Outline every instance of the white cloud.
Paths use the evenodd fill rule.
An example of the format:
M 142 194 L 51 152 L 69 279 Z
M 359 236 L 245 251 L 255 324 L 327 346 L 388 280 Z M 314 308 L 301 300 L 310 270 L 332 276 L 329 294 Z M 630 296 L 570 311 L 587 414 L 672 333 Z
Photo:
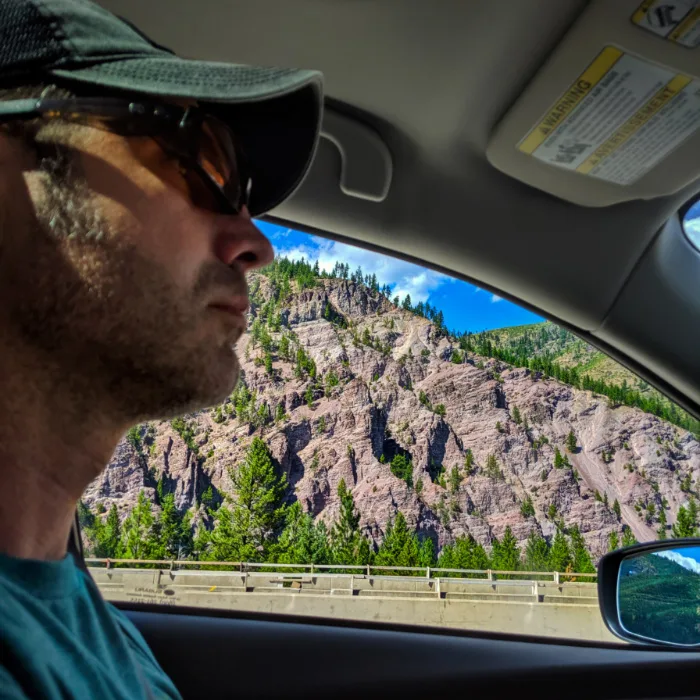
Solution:
M 684 568 L 697 574 L 700 574 L 700 564 L 693 558 L 684 556 L 675 550 L 661 552 L 655 553 L 655 555 L 672 561 L 678 564 Z
M 689 238 L 698 246 L 700 247 L 700 217 L 696 217 L 698 218 L 685 219 L 683 223 L 684 229 Z
M 312 263 L 317 259 L 317 250 L 311 246 L 303 245 L 298 245 L 291 248 L 283 248 L 273 245 L 276 255 L 284 256 L 294 261 L 304 258 Z
M 294 259 L 304 257 L 313 264 L 317 259 L 322 270 L 331 271 L 337 261 L 348 264 L 352 273 L 360 266 L 364 274 L 375 274 L 380 286 L 386 284 L 392 285 L 392 296 L 398 295 L 402 300 L 406 294 L 410 294 L 412 303 L 425 302 L 431 293 L 447 282 L 454 281 L 451 277 L 392 257 L 342 243 L 311 236 L 312 246 L 301 245 L 286 249 L 282 247 L 275 246 L 276 253 Z
M 492 294 L 491 298 L 491 302 L 493 303 L 497 303 L 504 300 L 501 297 L 495 294 Z
M 292 229 L 279 229 L 271 233 L 266 234 L 270 239 L 275 240 L 283 239 L 288 237 L 292 233 Z

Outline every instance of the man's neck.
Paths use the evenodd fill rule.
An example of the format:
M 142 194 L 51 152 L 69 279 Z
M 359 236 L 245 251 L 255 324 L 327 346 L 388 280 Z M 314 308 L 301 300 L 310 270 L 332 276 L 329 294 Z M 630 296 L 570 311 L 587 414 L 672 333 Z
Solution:
M 0 522 L 0 552 L 15 557 L 45 560 L 61 559 L 64 555 L 77 503 L 87 485 L 104 469 L 126 427 L 116 425 L 100 407 L 82 407 L 78 397 L 67 390 L 73 383 L 64 376 L 57 382 L 51 378 L 52 369 L 47 365 L 28 361 L 26 356 L 21 359 L 2 348 L 0 367 Z

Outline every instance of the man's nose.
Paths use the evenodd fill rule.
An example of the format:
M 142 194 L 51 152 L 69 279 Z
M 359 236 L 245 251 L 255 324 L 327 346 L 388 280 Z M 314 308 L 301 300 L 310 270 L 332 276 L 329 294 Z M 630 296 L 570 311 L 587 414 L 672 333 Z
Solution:
M 243 208 L 237 216 L 225 216 L 219 229 L 215 245 L 215 255 L 229 267 L 236 262 L 244 273 L 266 265 L 274 260 L 274 251 L 270 242 L 255 225 L 251 218 L 247 206 Z

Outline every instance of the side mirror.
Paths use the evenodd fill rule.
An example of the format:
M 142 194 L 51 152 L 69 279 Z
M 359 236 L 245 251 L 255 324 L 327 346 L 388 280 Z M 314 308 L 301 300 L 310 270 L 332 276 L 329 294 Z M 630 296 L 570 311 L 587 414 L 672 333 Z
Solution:
M 700 647 L 700 539 L 681 539 L 637 545 L 609 553 L 600 560 L 598 567 L 598 590 L 601 613 L 609 630 L 618 637 L 631 642 L 682 647 Z

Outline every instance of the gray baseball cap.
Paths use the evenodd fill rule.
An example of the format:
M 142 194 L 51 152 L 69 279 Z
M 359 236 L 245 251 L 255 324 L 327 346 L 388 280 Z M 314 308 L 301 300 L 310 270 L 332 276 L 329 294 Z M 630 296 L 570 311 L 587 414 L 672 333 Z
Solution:
M 0 0 L 0 79 L 5 86 L 54 77 L 60 81 L 73 81 L 92 92 L 122 90 L 129 93 L 194 99 L 229 125 L 240 140 L 249 162 L 253 185 L 250 202 L 250 213 L 257 215 L 270 210 L 290 196 L 301 183 L 311 164 L 318 141 L 323 109 L 322 74 L 317 71 L 254 66 L 184 59 L 154 42 L 130 23 L 88 0 Z

